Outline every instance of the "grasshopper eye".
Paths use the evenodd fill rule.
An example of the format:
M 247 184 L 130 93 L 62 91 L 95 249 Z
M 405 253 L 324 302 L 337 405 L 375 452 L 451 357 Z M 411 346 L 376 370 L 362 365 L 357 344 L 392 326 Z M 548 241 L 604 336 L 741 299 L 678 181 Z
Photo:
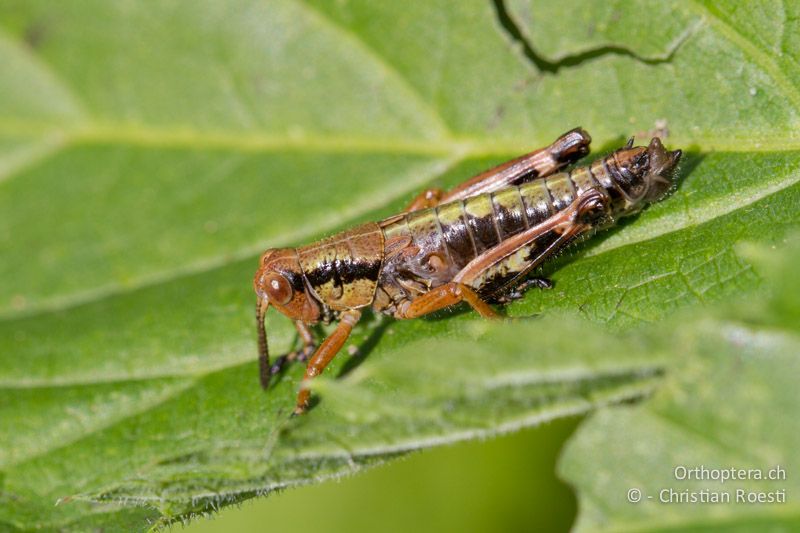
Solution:
M 269 273 L 264 278 L 264 290 L 266 291 L 269 301 L 281 305 L 287 304 L 291 299 L 293 295 L 293 291 L 291 285 L 285 277 L 278 273 Z

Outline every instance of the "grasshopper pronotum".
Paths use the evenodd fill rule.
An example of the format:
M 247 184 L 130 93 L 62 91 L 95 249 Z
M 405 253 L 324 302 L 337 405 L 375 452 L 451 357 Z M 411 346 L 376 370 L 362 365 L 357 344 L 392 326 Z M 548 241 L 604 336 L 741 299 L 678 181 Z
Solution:
M 656 136 L 647 147 L 633 147 L 633 141 L 606 157 L 564 173 L 560 170 L 589 153 L 590 136 L 579 127 L 559 137 L 554 143 L 482 173 L 448 192 L 432 188 L 421 193 L 404 212 L 376 223 L 367 223 L 300 248 L 269 249 L 262 255 L 254 283 L 257 296 L 257 320 L 262 386 L 267 387 L 270 377 L 288 360 L 310 358 L 304 378 L 312 378 L 321 372 L 343 346 L 365 306 L 400 319 L 415 318 L 464 301 L 485 318 L 500 317 L 489 303 L 504 303 L 519 297 L 530 285 L 549 286 L 549 280 L 528 277 L 532 270 L 577 238 L 613 224 L 617 218 L 639 212 L 645 206 L 664 197 L 671 188 L 681 151 L 667 151 Z M 301 348 L 270 365 L 264 319 L 269 304 L 293 320 L 303 344 Z M 317 348 L 309 324 L 338 321 L 336 328 Z M 303 386 L 298 394 L 295 414 L 301 413 L 308 407 L 309 391 Z

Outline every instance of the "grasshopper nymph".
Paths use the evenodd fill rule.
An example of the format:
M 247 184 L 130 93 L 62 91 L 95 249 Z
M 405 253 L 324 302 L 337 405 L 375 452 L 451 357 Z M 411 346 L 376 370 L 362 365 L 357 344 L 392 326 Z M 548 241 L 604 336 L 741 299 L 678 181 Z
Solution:
M 422 192 L 403 213 L 378 222 L 364 224 L 303 247 L 271 249 L 263 253 L 255 278 L 261 381 L 264 387 L 287 360 L 310 358 L 305 375 L 306 380 L 320 374 L 345 343 L 364 306 L 399 319 L 415 318 L 464 301 L 486 319 L 500 316 L 489 304 L 509 302 L 531 286 L 549 287 L 548 280 L 528 276 L 533 270 L 577 238 L 612 225 L 620 217 L 638 213 L 643 207 L 664 197 L 672 187 L 681 150 L 667 151 L 656 136 L 647 147 L 633 147 L 633 140 L 606 157 L 567 172 L 561 170 L 588 154 L 591 137 L 578 127 L 559 137 L 554 143 L 485 172 L 447 192 L 435 188 Z M 270 304 L 294 321 L 303 346 L 270 366 L 264 318 Z M 308 325 L 338 321 L 337 328 L 317 347 Z M 308 407 L 309 391 L 304 387 L 299 391 L 295 413 L 300 414 Z

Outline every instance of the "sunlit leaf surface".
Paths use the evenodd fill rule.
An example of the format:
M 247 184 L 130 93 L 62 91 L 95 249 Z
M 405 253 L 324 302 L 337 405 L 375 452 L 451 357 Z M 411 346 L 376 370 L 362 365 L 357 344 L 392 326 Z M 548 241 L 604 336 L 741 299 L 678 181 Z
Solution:
M 579 2 L 473 1 L 347 2 L 274 0 L 147 2 L 0 0 L 0 363 L 0 528 L 144 528 L 149 521 L 171 521 L 272 490 L 354 471 L 412 448 L 495 433 L 649 393 L 680 354 L 639 350 L 640 334 L 613 335 L 762 286 L 756 270 L 733 251 L 737 241 L 777 243 L 798 223 L 800 164 L 800 16 L 792 2 L 746 6 L 736 2 Z M 508 157 L 544 144 L 578 124 L 593 133 L 595 150 L 608 150 L 666 120 L 670 145 L 686 150 L 680 187 L 672 197 L 617 229 L 563 256 L 547 270 L 557 285 L 549 292 L 534 291 L 508 309 L 515 317 L 543 313 L 545 318 L 488 326 L 465 314 L 402 323 L 367 318 L 351 341 L 359 354 L 337 360 L 329 374 L 347 379 L 319 382 L 320 403 L 307 418 L 286 420 L 303 369 L 294 366 L 268 394 L 258 389 L 250 285 L 258 253 L 268 246 L 299 244 L 357 222 L 392 214 L 424 186 L 448 186 Z M 287 350 L 293 339 L 289 322 L 271 313 L 267 320 L 275 353 Z

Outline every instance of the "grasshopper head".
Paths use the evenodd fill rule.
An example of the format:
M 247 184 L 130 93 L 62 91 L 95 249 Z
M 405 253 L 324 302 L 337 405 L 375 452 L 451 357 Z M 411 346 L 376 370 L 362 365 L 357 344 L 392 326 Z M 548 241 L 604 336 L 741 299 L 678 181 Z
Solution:
M 316 299 L 310 294 L 304 282 L 303 272 L 300 266 L 296 250 L 292 248 L 269 249 L 261 256 L 259 268 L 256 273 L 254 280 L 254 288 L 259 300 L 265 308 L 271 305 L 288 317 L 308 323 L 313 323 L 319 320 L 321 311 Z
M 624 201 L 618 206 L 616 215 L 623 216 L 637 213 L 644 207 L 663 198 L 673 188 L 678 163 L 682 154 L 681 150 L 669 151 L 665 149 L 659 138 L 654 137 L 647 147 L 640 146 L 632 148 L 632 138 L 626 147 L 615 152 L 613 158 L 617 168 L 615 175 L 616 186 L 622 193 Z
M 304 281 L 304 276 L 298 258 L 296 250 L 289 248 L 267 250 L 262 256 L 254 280 L 254 288 L 258 298 L 256 310 L 257 329 L 262 386 L 266 388 L 270 378 L 269 352 L 265 324 L 265 315 L 270 304 L 285 315 L 293 319 L 308 323 L 320 321 L 321 309 L 317 301 L 309 292 Z

